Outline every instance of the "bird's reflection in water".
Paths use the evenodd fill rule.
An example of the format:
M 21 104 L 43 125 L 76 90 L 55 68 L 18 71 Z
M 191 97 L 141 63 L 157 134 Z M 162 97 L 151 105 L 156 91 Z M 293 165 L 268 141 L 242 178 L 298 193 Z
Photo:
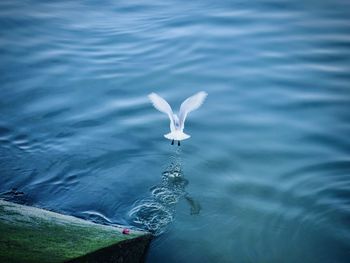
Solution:
M 129 215 L 131 219 L 136 226 L 147 230 L 155 235 L 159 235 L 165 231 L 167 226 L 174 220 L 175 206 L 183 197 L 187 201 L 190 207 L 190 215 L 198 215 L 201 209 L 200 204 L 187 193 L 185 189 L 189 182 L 188 180 L 184 178 L 180 157 L 180 149 L 178 149 L 175 156 L 171 157 L 170 163 L 163 172 L 160 183 L 150 189 L 151 195 L 150 197 L 136 202 L 134 208 L 130 211 Z

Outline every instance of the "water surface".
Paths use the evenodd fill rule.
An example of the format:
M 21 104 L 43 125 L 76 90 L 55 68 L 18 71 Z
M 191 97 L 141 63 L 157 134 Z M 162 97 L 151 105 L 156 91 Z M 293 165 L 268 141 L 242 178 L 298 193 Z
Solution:
M 267 1 L 75 1 L 1 0 L 0 5 L 0 192 L 6 198 L 107 224 L 125 224 L 152 230 L 158 235 L 152 244 L 147 258 L 149 262 L 347 262 L 350 256 L 350 3 L 345 0 L 301 1 L 297 0 Z M 147 99 L 147 93 L 157 92 L 177 107 L 183 99 L 200 90 L 210 93 L 203 107 L 189 116 L 185 131 L 193 137 L 183 142 L 179 150 L 162 136 L 170 129 L 167 117 L 153 109 Z

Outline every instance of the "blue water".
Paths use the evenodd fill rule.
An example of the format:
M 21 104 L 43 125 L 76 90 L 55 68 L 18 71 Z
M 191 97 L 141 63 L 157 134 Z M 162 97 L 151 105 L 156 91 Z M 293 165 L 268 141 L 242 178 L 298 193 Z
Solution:
M 197 262 L 349 262 L 350 252 L 350 6 L 349 0 L 161 1 L 65 1 L 1 0 L 0 6 L 0 192 L 3 198 L 41 207 L 107 224 L 124 224 L 150 230 L 156 235 L 147 257 L 148 263 Z M 147 93 L 157 92 L 177 108 L 183 100 L 201 89 L 209 93 L 205 105 L 188 116 L 185 132 L 193 136 L 179 146 L 173 146 L 162 136 L 170 130 L 168 118 L 154 109 L 147 99 Z

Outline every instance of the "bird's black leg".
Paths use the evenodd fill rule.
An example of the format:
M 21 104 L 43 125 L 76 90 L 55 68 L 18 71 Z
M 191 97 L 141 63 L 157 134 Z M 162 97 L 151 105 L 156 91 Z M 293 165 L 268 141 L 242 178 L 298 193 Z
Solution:
M 174 145 L 174 141 L 173 139 L 171 145 Z
M 180 146 L 180 141 L 178 141 L 178 146 Z

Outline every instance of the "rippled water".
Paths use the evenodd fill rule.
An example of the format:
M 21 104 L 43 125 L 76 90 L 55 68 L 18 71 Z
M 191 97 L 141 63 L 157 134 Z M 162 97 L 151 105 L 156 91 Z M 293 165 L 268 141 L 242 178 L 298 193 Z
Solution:
M 158 234 L 149 251 L 147 262 L 349 262 L 350 252 L 350 1 L 344 0 L 218 1 L 65 1 L 1 0 L 0 5 L 0 73 L 1 86 L 0 109 L 0 191 L 5 198 L 105 223 L 127 224 L 148 229 Z M 189 116 L 186 131 L 192 138 L 183 142 L 180 151 L 163 137 L 169 127 L 167 117 L 156 111 L 147 100 L 147 93 L 157 92 L 175 105 L 199 90 L 206 90 L 209 95 L 203 107 Z

